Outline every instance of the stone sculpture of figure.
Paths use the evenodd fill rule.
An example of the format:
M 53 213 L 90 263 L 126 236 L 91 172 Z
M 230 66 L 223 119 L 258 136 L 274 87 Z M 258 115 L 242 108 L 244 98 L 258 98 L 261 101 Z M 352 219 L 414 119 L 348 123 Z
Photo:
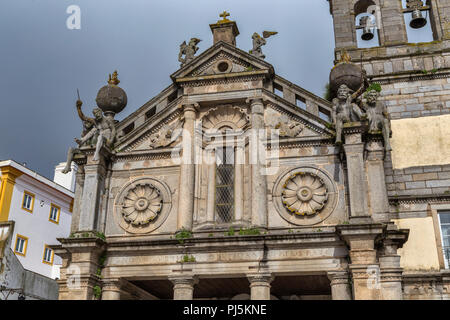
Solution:
M 342 128 L 344 123 L 349 122 L 360 121 L 364 114 L 356 103 L 354 103 L 355 99 L 360 95 L 364 87 L 364 83 L 356 92 L 352 93 L 352 90 L 343 84 L 337 89 L 337 97 L 333 99 L 332 103 L 333 105 L 332 116 L 332 120 L 335 125 L 336 129 L 336 144 L 342 144 Z
M 253 42 L 252 40 L 253 47 L 251 51 L 251 54 L 259 58 L 264 59 L 265 57 L 265 56 L 262 52 L 261 47 L 266 44 L 266 40 L 259 35 L 259 34 L 255 32 L 252 37 Z
M 95 123 L 93 128 L 84 136 L 80 139 L 75 138 L 75 142 L 80 146 L 84 144 L 88 141 L 93 137 L 97 135 L 97 140 L 96 147 L 93 159 L 95 161 L 99 161 L 100 151 L 103 146 L 107 146 L 109 149 L 113 146 L 116 135 L 116 130 L 114 121 L 113 117 L 105 117 L 101 109 L 99 108 L 94 108 L 93 112 Z
M 95 124 L 95 118 L 90 118 L 84 115 L 81 108 L 82 102 L 79 98 L 76 102 L 77 113 L 83 124 L 83 130 L 81 136 L 82 137 L 86 136 L 90 130 L 91 131 Z M 75 154 L 80 154 L 80 148 L 74 148 L 70 147 L 68 151 L 67 159 L 65 168 L 61 172 L 65 174 L 71 171 L 71 163 L 73 158 Z M 96 143 L 97 135 L 93 135 L 90 139 L 86 140 L 85 145 L 89 145 L 93 146 Z
M 178 59 L 179 62 L 181 62 L 181 66 L 183 66 L 193 60 L 195 55 L 199 48 L 197 45 L 201 40 L 197 38 L 191 38 L 191 39 L 187 45 L 185 40 L 180 46 L 180 49 Z M 185 56 L 184 58 L 181 56 Z
M 391 132 L 389 116 L 386 107 L 384 103 L 378 100 L 379 92 L 375 90 L 369 90 L 366 95 L 366 101 L 362 103 L 366 112 L 369 123 L 369 132 L 374 133 L 381 131 L 384 139 L 385 149 L 387 152 L 392 150 L 390 143 L 390 136 Z
M 250 53 L 256 57 L 263 59 L 265 58 L 265 56 L 262 52 L 261 47 L 266 44 L 266 39 L 271 36 L 277 34 L 277 32 L 265 31 L 263 33 L 263 37 L 262 37 L 257 33 L 255 32 L 252 36 L 252 43 L 253 47 L 250 51 Z

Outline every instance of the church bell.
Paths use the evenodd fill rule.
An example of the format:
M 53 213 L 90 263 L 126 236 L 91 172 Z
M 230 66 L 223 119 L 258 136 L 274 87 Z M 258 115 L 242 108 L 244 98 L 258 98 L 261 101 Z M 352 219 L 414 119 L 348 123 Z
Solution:
M 370 17 L 369 16 L 365 16 L 360 18 L 360 26 L 363 26 L 363 32 L 361 36 L 362 40 L 368 41 L 374 38 L 373 28 L 371 25 Z
M 412 19 L 410 23 L 410 27 L 416 29 L 422 28 L 423 27 L 427 24 L 427 20 L 423 17 L 421 10 L 417 9 L 412 12 Z

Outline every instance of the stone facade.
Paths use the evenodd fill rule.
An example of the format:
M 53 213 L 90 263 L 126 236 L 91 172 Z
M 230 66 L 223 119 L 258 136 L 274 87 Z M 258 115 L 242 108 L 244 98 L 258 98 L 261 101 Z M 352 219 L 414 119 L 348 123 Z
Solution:
M 409 299 L 420 297 L 423 282 L 434 281 L 442 299 L 447 298 L 448 277 L 439 270 L 432 273 L 404 273 L 415 261 L 401 259 L 403 254 L 408 256 L 409 224 L 403 218 L 411 214 L 408 209 L 434 218 L 448 199 L 442 185 L 446 181 L 444 168 L 397 169 L 391 160 L 391 153 L 385 150 L 381 133 L 368 133 L 368 121 L 344 123 L 342 132 L 344 144 L 335 145 L 335 129 L 330 122 L 332 104 L 276 75 L 272 65 L 235 47 L 236 25 L 228 20 L 212 25 L 214 45 L 172 74 L 173 85 L 116 125 L 119 136 L 113 152 L 102 148 L 100 161 L 93 161 L 93 148 L 83 146 L 75 161 L 79 167 L 71 237 L 60 240 L 61 245 L 54 247 L 64 262 L 60 283 L 60 299 L 335 299 Z M 334 17 L 337 49 L 345 47 L 356 57 L 359 49 L 354 48 L 353 16 L 349 12 L 355 3 L 349 0 L 331 0 L 331 11 Z M 395 14 L 401 11 L 397 1 L 385 1 L 382 12 L 387 20 L 383 32 L 383 48 L 391 53 L 386 59 L 381 52 L 370 60 L 390 60 L 392 53 L 389 48 L 406 40 Z M 383 101 L 409 105 L 400 98 L 390 99 L 389 87 L 383 87 Z M 438 81 L 422 73 L 420 81 Z M 389 86 L 392 79 L 388 77 L 381 85 Z M 396 193 L 401 187 L 409 192 Z M 435 217 L 430 227 L 435 230 Z M 422 193 L 411 190 L 431 190 Z

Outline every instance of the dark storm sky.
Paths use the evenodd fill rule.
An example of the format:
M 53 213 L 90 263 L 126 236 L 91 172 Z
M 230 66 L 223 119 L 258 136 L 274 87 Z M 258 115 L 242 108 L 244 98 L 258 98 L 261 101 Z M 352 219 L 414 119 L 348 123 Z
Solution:
M 84 113 L 91 115 L 98 89 L 106 84 L 107 75 L 117 69 L 119 73 L 120 85 L 128 94 L 128 106 L 115 118 L 120 120 L 137 109 L 171 83 L 169 76 L 180 67 L 177 58 L 180 43 L 193 37 L 201 38 L 199 54 L 212 45 L 212 36 L 208 25 L 220 19 L 218 14 L 224 10 L 231 12 L 230 19 L 237 22 L 240 32 L 236 45 L 246 51 L 251 49 L 251 34 L 265 30 L 278 31 L 278 35 L 268 39 L 268 43 L 263 49 L 267 61 L 273 65 L 276 73 L 322 97 L 333 59 L 334 37 L 328 1 L 322 0 L 221 0 L 157 0 L 0 0 L 0 160 L 13 159 L 52 179 L 55 164 L 65 161 L 67 148 L 74 145 L 73 139 L 81 134 L 81 123 L 75 112 L 76 88 L 80 89 Z M 70 30 L 66 27 L 67 7 L 74 4 L 81 8 L 81 30 Z

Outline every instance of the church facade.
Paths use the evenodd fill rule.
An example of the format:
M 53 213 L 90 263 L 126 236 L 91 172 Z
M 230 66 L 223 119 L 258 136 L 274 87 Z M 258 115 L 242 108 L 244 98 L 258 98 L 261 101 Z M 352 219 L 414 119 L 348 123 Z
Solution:
M 380 47 L 358 50 L 355 40 L 355 10 L 366 11 L 373 1 L 330 0 L 330 8 L 335 26 L 336 46 L 336 70 L 352 63 L 364 67 L 362 87 L 368 94 L 357 98 L 358 91 L 341 84 L 331 103 L 277 75 L 262 53 L 261 47 L 273 32 L 253 35 L 253 50 L 249 53 L 236 47 L 237 24 L 222 14 L 223 19 L 212 25 L 213 46 L 197 56 L 196 38 L 180 47 L 181 68 L 171 75 L 172 84 L 121 122 L 114 122 L 114 115 L 126 106 L 126 95 L 119 87 L 116 72 L 97 97 L 98 110 L 95 119 L 82 118 L 86 129 L 77 149 L 70 149 L 69 156 L 78 166 L 71 235 L 52 248 L 62 259 L 59 299 L 351 299 L 450 299 L 450 276 L 445 248 L 447 212 L 450 208 L 450 150 L 438 133 L 429 137 L 428 143 L 434 146 L 443 144 L 442 152 L 434 149 L 435 155 L 423 155 L 420 146 L 423 130 L 431 130 L 430 122 L 448 124 L 446 98 L 450 64 L 449 37 L 444 20 L 450 13 L 450 0 L 433 1 L 424 9 L 439 13 L 433 20 L 438 40 L 421 47 L 408 45 L 398 28 L 404 26 L 403 13 L 400 0 L 379 4 L 383 26 L 380 32 Z M 407 70 L 410 64 L 431 63 L 436 71 L 428 73 Z M 415 114 L 410 104 L 421 104 L 424 108 Z M 374 82 L 380 84 L 382 90 L 371 90 Z

